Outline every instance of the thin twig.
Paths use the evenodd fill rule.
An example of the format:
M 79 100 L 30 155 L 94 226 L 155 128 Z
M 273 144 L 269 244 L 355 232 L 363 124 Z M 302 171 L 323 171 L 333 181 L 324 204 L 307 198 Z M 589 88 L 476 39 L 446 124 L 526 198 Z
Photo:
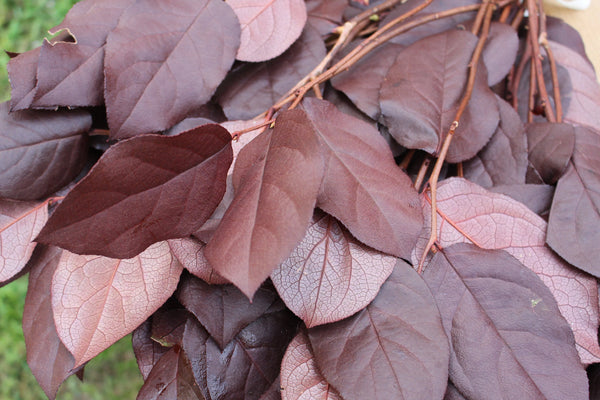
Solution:
M 419 191 L 422 185 L 428 169 L 430 164 L 431 160 L 429 156 L 426 156 L 420 167 L 419 171 L 415 180 L 414 187 L 417 191 Z
M 416 152 L 416 150 L 415 149 L 411 149 L 407 151 L 399 165 L 400 168 L 406 171 L 412 159 Z

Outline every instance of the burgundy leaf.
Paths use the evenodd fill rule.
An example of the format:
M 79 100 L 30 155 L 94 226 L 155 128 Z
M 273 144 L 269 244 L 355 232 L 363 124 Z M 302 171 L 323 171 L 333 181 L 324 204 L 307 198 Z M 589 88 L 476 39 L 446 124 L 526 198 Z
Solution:
M 551 209 L 549 220 L 547 241 L 551 248 L 567 261 L 577 267 L 600 278 L 600 266 L 598 262 L 600 258 L 600 232 L 598 228 L 600 224 L 600 132 L 582 127 L 575 127 L 575 148 L 572 159 L 565 173 L 558 182 Z
M 342 24 L 343 14 L 348 4 L 348 0 L 306 0 L 306 6 L 308 17 L 308 23 L 318 31 L 322 35 L 326 35 L 330 33 L 338 26 Z
M 550 209 L 555 189 L 553 186 L 541 184 L 518 184 L 516 185 L 499 185 L 489 189 L 492 191 L 506 195 L 522 203 L 535 213 L 539 215 L 547 214 Z
M 230 282 L 218 275 L 210 265 L 204 254 L 204 249 L 206 245 L 198 240 L 193 238 L 183 238 L 181 239 L 172 239 L 167 241 L 173 254 L 184 267 L 184 268 L 197 277 L 209 284 L 226 284 Z
M 82 169 L 87 158 L 87 133 L 91 127 L 92 119 L 87 111 L 21 111 L 9 113 L 9 103 L 0 103 L 0 197 L 27 200 L 39 199 L 51 194 L 73 180 Z
M 108 118 L 112 138 L 119 139 L 165 130 L 181 120 L 192 110 L 208 101 L 232 65 L 239 43 L 240 28 L 234 13 L 222 0 L 188 0 L 170 1 L 138 0 L 124 12 L 116 28 L 107 37 L 105 64 L 105 94 Z
M 127 8 L 136 1 L 132 0 L 85 0 L 74 5 L 68 13 L 62 23 L 49 31 L 50 35 L 66 29 L 74 38 L 76 42 L 54 41 L 45 40 L 42 46 L 37 67 L 37 84 L 33 106 L 38 107 L 67 106 L 96 106 L 104 104 L 104 49 L 108 34 L 116 27 L 120 17 Z
M 227 131 L 218 125 L 205 125 L 176 136 L 145 135 L 121 142 L 109 148 L 86 177 L 73 188 L 55 211 L 37 239 L 42 242 L 55 244 L 76 253 L 99 254 L 116 258 L 134 257 L 151 244 L 161 240 L 187 236 L 199 229 L 217 207 L 225 191 L 226 174 L 232 159 L 231 137 Z
M 163 133 L 164 135 L 169 136 L 174 136 L 183 132 L 197 128 L 203 125 L 215 123 L 214 121 L 201 117 L 188 117 L 178 123 Z
M 15 276 L 25 267 L 31 256 L 37 243 L 32 242 L 48 219 L 48 203 L 20 202 L 8 200 L 0 199 L 0 285 Z
M 326 48 L 319 34 L 312 27 L 306 27 L 302 35 L 287 51 L 280 56 L 267 62 L 247 64 L 229 74 L 219 89 L 217 99 L 229 119 L 250 119 L 267 110 L 291 89 L 299 81 L 306 75 L 311 72 L 326 55 Z
M 444 33 L 420 40 L 401 52 L 386 76 L 386 84 L 382 86 L 379 100 L 384 124 L 389 128 L 391 134 L 399 143 L 408 148 L 422 149 L 431 153 L 437 153 L 453 121 L 460 102 L 463 96 L 468 74 L 468 66 L 477 41 L 476 36 L 464 31 L 449 31 Z M 448 162 L 456 163 L 473 157 L 485 145 L 496 130 L 499 117 L 496 97 L 487 85 L 487 79 L 484 65 L 480 63 L 471 98 L 462 117 L 446 158 Z
M 193 376 L 192 370 L 192 366 L 184 351 L 178 346 L 174 346 L 167 351 L 158 361 L 145 381 L 137 397 L 138 400 L 165 400 L 178 399 L 191 400 L 196 399 L 201 400 L 205 399 Z
M 571 124 L 543 123 L 533 123 L 526 126 L 526 130 L 529 153 L 529 160 L 534 169 L 538 172 L 541 178 L 548 184 L 554 184 L 563 174 L 573 153 L 575 144 L 575 129 Z
M 278 378 L 274 380 L 270 387 L 263 393 L 259 399 L 260 400 L 282 400 L 281 390 L 281 386 L 279 376 Z
M 183 267 L 172 255 L 167 242 L 160 242 L 153 245 L 134 258 L 122 260 L 96 256 L 78 255 L 64 251 L 52 281 L 52 306 L 59 337 L 75 358 L 77 366 L 89 360 L 121 338 L 131 332 L 163 304 L 175 290 Z
M 494 134 L 486 146 L 473 158 L 464 163 L 464 177 L 484 187 L 488 187 L 503 184 L 524 184 L 527 167 L 527 139 L 524 133 L 524 127 L 516 111 L 504 100 L 497 97 L 500 114 L 500 122 Z
M 32 260 L 33 267 L 30 271 L 28 289 L 23 312 L 23 331 L 27 352 L 27 362 L 29 367 L 47 396 L 53 400 L 62 382 L 69 376 L 74 373 L 75 360 L 60 340 L 56 331 L 51 305 L 51 288 L 52 278 L 58 265 L 62 250 L 55 247 L 44 247 L 40 246 L 40 250 L 34 256 Z
M 367 306 L 375 297 L 383 283 L 391 273 L 397 261 L 395 257 L 384 255 L 365 246 L 350 235 L 333 217 L 321 212 L 316 212 L 304 238 L 288 258 L 270 276 L 285 304 L 310 327 L 340 320 L 352 315 Z
M 195 315 L 198 320 L 210 334 L 222 350 L 244 328 L 265 313 L 276 301 L 277 297 L 273 290 L 263 288 L 256 291 L 252 302 L 241 292 L 235 287 L 231 285 L 217 286 L 211 286 L 196 278 L 189 276 L 181 282 L 177 296 L 180 302 L 191 312 Z
M 140 371 L 144 380 L 147 380 L 152 369 L 159 359 L 163 355 L 170 349 L 162 346 L 151 338 L 152 324 L 152 320 L 148 319 L 132 332 L 132 345 Z
M 585 46 L 582 38 L 576 29 L 562 20 L 562 19 L 551 16 L 547 16 L 546 19 L 547 24 L 546 28 L 549 39 L 566 47 L 576 52 L 587 60 L 591 64 L 585 50 Z
M 227 4 L 231 6 L 238 18 L 241 25 L 241 42 L 236 56 L 237 60 L 256 62 L 265 61 L 280 55 L 299 37 L 305 25 L 307 18 L 306 6 L 303 0 L 227 0 Z
M 24 110 L 30 107 L 35 95 L 37 81 L 36 74 L 39 56 L 42 47 L 39 47 L 21 54 L 9 60 L 7 67 L 11 88 L 10 111 Z
M 437 193 L 438 223 L 438 244 L 443 248 L 456 243 L 472 243 L 483 249 L 501 249 L 506 251 L 538 275 L 549 288 L 556 299 L 561 312 L 572 328 L 581 360 L 585 363 L 600 361 L 600 349 L 597 338 L 598 324 L 598 296 L 596 279 L 568 265 L 545 245 L 546 222 L 522 204 L 506 196 L 490 192 L 461 178 L 450 178 L 439 184 Z M 426 226 L 414 252 L 413 262 L 417 263 L 430 234 L 430 207 L 428 197 L 424 196 L 423 201 Z
M 282 360 L 281 371 L 282 400 L 343 400 L 341 396 L 332 388 L 322 375 L 318 369 L 315 362 L 313 351 L 306 333 L 300 332 L 290 343 Z
M 325 155 L 325 174 L 317 202 L 317 206 L 341 221 L 358 240 L 376 249 L 401 257 L 408 258 L 422 227 L 422 216 L 418 206 L 417 193 L 407 175 L 397 167 L 388 145 L 375 128 L 363 121 L 347 115 L 336 109 L 331 103 L 316 99 L 306 99 L 302 105 L 321 142 L 321 148 Z
M 517 56 L 517 52 L 519 48 L 519 40 L 516 30 L 507 24 L 492 22 L 490 28 L 489 35 L 482 53 L 482 57 L 488 73 L 487 77 L 489 86 L 493 86 L 505 78 L 513 66 Z
M 373 302 L 359 313 L 342 321 L 309 329 L 309 336 L 318 368 L 326 379 L 345 400 L 362 399 L 441 399 L 447 386 L 449 353 L 448 342 L 435 301 L 426 284 L 410 265 L 400 260 L 394 271 Z
M 457 244 L 446 248 L 436 254 L 428 265 L 423 276 L 436 299 L 451 346 L 450 368 L 449 373 L 452 383 L 466 397 L 472 399 L 524 399 L 533 398 L 556 399 L 588 399 L 585 371 L 579 359 L 570 327 L 561 315 L 552 293 L 536 275 L 508 253 L 498 250 L 483 250 L 469 244 Z
M 172 347 L 176 345 L 182 346 L 186 324 L 191 315 L 187 310 L 179 305 L 179 308 L 175 308 L 170 304 L 166 303 L 152 315 L 151 322 L 151 338 L 155 341 L 159 343 L 164 347 Z
M 236 191 L 234 199 L 205 250 L 208 261 L 219 274 L 232 282 L 250 298 L 258 287 L 289 254 L 302 238 L 312 215 L 323 174 L 323 160 L 318 139 L 305 113 L 300 110 L 283 111 L 277 119 L 274 129 L 266 131 L 242 149 L 237 159 L 233 177 L 233 183 Z

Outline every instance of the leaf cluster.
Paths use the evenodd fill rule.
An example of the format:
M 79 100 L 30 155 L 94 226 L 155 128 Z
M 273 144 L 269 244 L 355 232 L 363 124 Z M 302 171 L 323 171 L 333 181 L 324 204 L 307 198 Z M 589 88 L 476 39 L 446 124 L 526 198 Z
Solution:
M 541 1 L 390 0 L 361 3 L 344 0 L 87 0 L 77 3 L 39 48 L 14 56 L 8 65 L 13 97 L 0 108 L 0 285 L 30 273 L 23 319 L 28 363 L 49 399 L 70 374 L 82 374 L 85 363 L 132 331 L 133 346 L 144 382 L 137 399 L 539 399 L 586 399 L 595 391 L 597 368 L 591 367 L 591 393 L 585 367 L 600 362 L 598 339 L 600 256 L 600 88 L 577 33 L 562 21 L 546 17 Z

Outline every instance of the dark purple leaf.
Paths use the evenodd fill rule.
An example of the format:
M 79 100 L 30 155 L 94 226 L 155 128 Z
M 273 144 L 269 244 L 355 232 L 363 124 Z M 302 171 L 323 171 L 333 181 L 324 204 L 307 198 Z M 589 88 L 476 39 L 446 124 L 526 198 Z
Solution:
M 42 47 L 39 47 L 18 55 L 10 60 L 7 65 L 7 69 L 11 87 L 10 111 L 24 110 L 30 107 L 35 95 L 37 80 L 36 75 L 39 55 Z
M 576 52 L 591 64 L 592 64 L 587 55 L 585 50 L 585 46 L 583 40 L 577 30 L 562 20 L 562 19 L 551 16 L 547 16 L 546 20 L 547 24 L 546 28 L 549 39 L 566 47 Z
M 91 127 L 92 119 L 87 111 L 21 111 L 9 113 L 9 103 L 0 103 L 0 197 L 24 200 L 32 200 L 42 198 L 51 194 L 73 180 L 82 169 L 87 158 L 87 133 Z
M 342 19 L 344 11 L 348 5 L 348 0 L 307 0 L 306 5 L 308 17 L 308 23 L 316 29 L 322 35 L 326 35 L 330 33 L 338 26 L 342 24 Z
M 490 27 L 489 36 L 483 50 L 482 57 L 488 73 L 488 85 L 492 86 L 498 83 L 505 78 L 513 66 L 517 56 L 517 52 L 519 48 L 519 40 L 516 30 L 509 25 L 501 23 L 492 22 Z
M 157 2 L 152 0 L 138 0 L 124 12 L 116 28 L 107 37 L 105 64 L 105 95 L 108 118 L 112 138 L 119 139 L 165 130 L 181 120 L 191 111 L 208 101 L 233 63 L 239 44 L 240 31 L 239 24 L 232 10 L 222 0 L 173 0 Z
M 595 276 L 600 278 L 600 266 L 598 262 L 600 258 L 600 191 L 600 132 L 582 127 L 575 127 L 575 148 L 572 159 L 565 173 L 558 182 L 551 209 L 549 220 L 547 241 L 551 248 L 567 261 L 577 267 Z
M 552 293 L 536 275 L 508 253 L 497 250 L 483 250 L 469 244 L 457 244 L 446 248 L 436 254 L 426 268 L 423 276 L 436 299 L 451 346 L 450 368 L 449 373 L 451 381 L 465 397 L 475 399 L 537 398 L 552 399 L 587 399 L 587 388 L 585 372 L 578 357 L 571 329 L 560 313 Z
M 187 236 L 199 229 L 217 207 L 225 191 L 226 174 L 232 159 L 231 137 L 227 131 L 218 125 L 205 125 L 176 136 L 145 135 L 121 142 L 108 149 L 86 177 L 73 188 L 55 211 L 36 240 L 46 243 L 52 243 L 76 253 L 97 254 L 118 258 L 134 257 L 151 244 L 161 240 Z
M 305 113 L 300 110 L 282 111 L 275 123 L 275 128 L 266 131 L 244 147 L 237 158 L 233 176 L 233 184 L 235 188 L 235 197 L 205 250 L 205 254 L 211 266 L 222 276 L 232 282 L 250 298 L 260 285 L 280 263 L 284 261 L 303 236 L 311 218 L 322 179 L 324 166 L 319 141 Z
M 247 64 L 242 66 L 230 73 L 218 90 L 216 98 L 223 109 L 228 118 L 233 120 L 238 119 L 243 120 L 250 119 L 267 110 L 292 88 L 296 83 L 313 70 L 326 54 L 325 46 L 319 34 L 312 27 L 306 27 L 301 37 L 282 55 L 268 62 Z
M 554 123 L 534 123 L 526 125 L 526 130 L 529 154 L 528 157 L 531 164 L 546 184 L 554 184 L 560 178 L 567 167 L 573 153 L 575 144 L 575 130 L 573 125 L 564 123 L 560 124 Z
M 194 129 L 203 125 L 214 123 L 214 121 L 205 118 L 199 117 L 190 117 L 183 120 L 164 132 L 164 135 L 169 136 L 174 136 L 183 132 Z
M 309 329 L 309 336 L 318 368 L 326 379 L 345 400 L 362 399 L 441 399 L 447 386 L 449 352 L 448 341 L 433 297 L 426 284 L 410 265 L 400 260 L 394 271 L 373 302 L 363 310 L 353 316 L 342 321 Z
M 170 349 L 162 346 L 151 338 L 152 332 L 152 320 L 148 319 L 132 332 L 132 345 L 140 371 L 144 380 L 146 380 L 155 364 L 157 363 L 161 356 L 165 354 Z
M 539 215 L 544 215 L 548 213 L 550 209 L 555 189 L 553 186 L 541 184 L 520 184 L 516 185 L 500 185 L 490 188 L 491 191 L 506 195 L 522 203 L 535 213 Z
M 303 0 L 226 0 L 234 11 L 241 25 L 241 42 L 236 56 L 237 60 L 255 62 L 266 61 L 282 54 L 301 34 L 307 19 L 306 5 Z
M 335 108 L 331 103 L 316 99 L 306 99 L 303 103 L 303 107 L 321 143 L 321 148 L 325 155 L 325 174 L 317 201 L 317 206 L 341 221 L 358 240 L 378 250 L 400 257 L 408 258 L 422 227 L 422 216 L 417 204 L 417 193 L 407 175 L 397 167 L 388 145 L 375 128 L 359 119 L 346 115 Z

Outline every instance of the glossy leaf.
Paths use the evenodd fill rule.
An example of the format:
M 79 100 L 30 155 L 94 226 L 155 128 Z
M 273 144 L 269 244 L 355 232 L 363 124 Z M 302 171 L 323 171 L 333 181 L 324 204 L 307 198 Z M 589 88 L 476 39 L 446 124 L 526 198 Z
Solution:
M 317 202 L 317 206 L 341 221 L 358 240 L 378 250 L 400 257 L 408 258 L 422 226 L 422 217 L 417 205 L 417 194 L 406 174 L 397 167 L 388 145 L 375 128 L 364 122 L 339 111 L 330 102 L 314 99 L 306 99 L 303 103 L 303 107 L 321 143 L 321 148 L 325 155 L 325 174 Z
M 38 241 L 55 244 L 70 251 L 82 254 L 99 254 L 116 258 L 134 257 L 151 244 L 161 240 L 187 236 L 199 229 L 217 207 L 225 191 L 226 174 L 232 159 L 231 137 L 227 131 L 218 125 L 205 125 L 177 136 L 145 135 L 121 142 L 109 148 L 86 177 L 75 186 L 56 210 L 38 237 Z
M 305 75 L 309 74 L 326 55 L 326 48 L 319 34 L 312 27 L 306 27 L 302 35 L 287 51 L 280 56 L 267 62 L 247 64 L 231 72 L 220 87 L 217 96 L 217 100 L 222 107 L 228 118 L 233 120 L 237 119 L 242 120 L 253 118 L 267 110 L 300 81 Z
M 589 363 L 600 360 L 600 349 L 597 338 L 598 324 L 598 296 L 596 279 L 568 265 L 545 245 L 546 222 L 522 204 L 506 196 L 490 192 L 461 178 L 450 178 L 439 184 L 437 193 L 438 221 L 438 243 L 443 248 L 456 243 L 472 243 L 483 249 L 501 249 L 506 251 L 538 275 L 549 288 L 556 299 L 561 313 L 569 323 L 574 333 L 578 351 L 582 362 Z M 430 206 L 428 200 L 424 195 L 423 200 L 426 226 L 414 252 L 413 261 L 416 264 L 430 235 Z
M 280 263 L 284 261 L 303 236 L 312 215 L 323 174 L 323 161 L 318 140 L 305 114 L 299 110 L 284 111 L 277 118 L 274 129 L 266 131 L 244 147 L 237 158 L 233 176 L 233 184 L 236 191 L 235 197 L 205 250 L 208 261 L 219 274 L 232 282 L 250 298 L 260 285 Z
M 190 312 L 194 314 L 200 323 L 204 326 L 222 350 L 241 330 L 260 317 L 276 302 L 277 298 L 273 290 L 263 288 L 256 291 L 252 302 L 241 292 L 235 287 L 231 285 L 211 286 L 196 278 L 188 276 L 181 284 L 176 297 Z
M 181 120 L 191 111 L 209 100 L 233 63 L 239 44 L 240 31 L 239 24 L 232 10 L 221 0 L 186 0 L 172 1 L 141 0 L 136 2 L 123 13 L 116 28 L 107 37 L 105 64 L 105 97 L 109 124 L 112 138 L 119 139 L 165 130 Z
M 288 346 L 282 361 L 281 372 L 282 400 L 343 400 L 341 396 L 332 388 L 319 371 L 316 365 L 313 352 L 308 337 L 305 332 L 300 332 L 294 338 Z
M 398 260 L 394 257 L 382 254 L 367 247 L 353 237 L 332 217 L 321 212 L 316 212 L 305 236 L 286 261 L 273 271 L 271 278 L 280 295 L 288 307 L 303 320 L 307 327 L 311 327 L 337 321 L 352 315 L 367 306 L 375 297 L 383 283 L 391 273 Z
M 49 195 L 72 181 L 82 169 L 87 158 L 87 135 L 92 123 L 91 115 L 84 111 L 21 111 L 9 113 L 9 103 L 0 103 L 0 197 L 24 200 L 35 200 Z
M 173 254 L 184 267 L 184 268 L 197 277 L 209 284 L 226 284 L 230 282 L 218 275 L 210 265 L 204 254 L 205 244 L 197 239 L 191 238 L 184 238 L 180 239 L 175 239 L 167 240 Z
M 434 298 L 421 277 L 405 262 L 399 261 L 394 271 L 373 302 L 363 310 L 353 316 L 342 321 L 313 328 L 308 333 L 318 368 L 325 378 L 345 400 L 361 399 L 441 399 L 447 386 L 449 353 L 448 342 Z
M 49 31 L 50 35 L 66 29 L 74 37 L 75 41 L 51 41 L 45 40 L 41 48 L 37 70 L 37 80 L 35 98 L 32 105 L 36 107 L 69 106 L 98 106 L 104 104 L 104 75 L 103 71 L 106 39 L 108 35 L 117 25 L 119 19 L 125 10 L 135 2 L 134 0 L 85 0 L 74 5 L 68 13 L 62 23 Z
M 489 187 L 504 184 L 524 184 L 528 162 L 527 157 L 527 139 L 519 116 L 513 108 L 504 100 L 497 97 L 500 114 L 500 121 L 495 133 L 483 149 L 473 158 L 464 163 L 464 177 L 483 187 Z
M 27 294 L 23 311 L 23 331 L 27 353 L 27 362 L 29 367 L 47 396 L 53 400 L 60 386 L 67 377 L 74 373 L 75 359 L 60 340 L 55 327 L 51 304 L 51 288 L 52 278 L 58 265 L 62 250 L 55 247 L 40 247 L 32 260 L 33 265 L 29 275 L 29 280 Z
M 75 358 L 77 367 L 95 356 L 121 338 L 131 332 L 163 304 L 175 290 L 183 267 L 172 255 L 166 241 L 155 244 L 134 258 L 122 260 L 96 256 L 77 255 L 66 251 L 62 255 L 52 282 L 52 306 L 59 337 Z
M 560 256 L 573 265 L 595 276 L 600 278 L 600 266 L 597 262 L 600 258 L 600 233 L 598 229 L 600 222 L 600 132 L 582 127 L 575 127 L 575 150 L 571 161 L 564 175 L 558 182 L 549 218 L 547 242 Z
M 241 41 L 236 58 L 242 61 L 258 62 L 265 61 L 280 55 L 299 37 L 307 20 L 306 6 L 303 0 L 227 0 L 227 2 L 235 12 L 241 25 Z
M 37 244 L 32 242 L 48 219 L 48 206 L 47 202 L 40 203 L 30 202 L 19 202 L 8 200 L 0 199 L 0 284 L 8 281 L 19 273 L 25 267 L 31 256 Z
M 39 56 L 42 47 L 37 47 L 35 49 L 22 53 L 8 61 L 7 70 L 11 86 L 11 90 L 10 111 L 24 110 L 30 107 L 35 95 L 37 81 L 36 74 Z
M 585 371 L 579 359 L 570 327 L 561 315 L 552 293 L 536 275 L 508 253 L 498 250 L 484 250 L 469 244 L 458 244 L 445 248 L 436 254 L 428 265 L 423 276 L 436 299 L 451 346 L 450 378 L 454 386 L 468 399 L 566 399 L 588 399 Z
M 553 123 L 533 123 L 527 125 L 526 130 L 529 154 L 528 157 L 530 162 L 533 167 L 547 184 L 554 184 L 560 178 L 567 167 L 573 153 L 575 144 L 575 130 L 573 126 L 565 123 L 561 124 Z

